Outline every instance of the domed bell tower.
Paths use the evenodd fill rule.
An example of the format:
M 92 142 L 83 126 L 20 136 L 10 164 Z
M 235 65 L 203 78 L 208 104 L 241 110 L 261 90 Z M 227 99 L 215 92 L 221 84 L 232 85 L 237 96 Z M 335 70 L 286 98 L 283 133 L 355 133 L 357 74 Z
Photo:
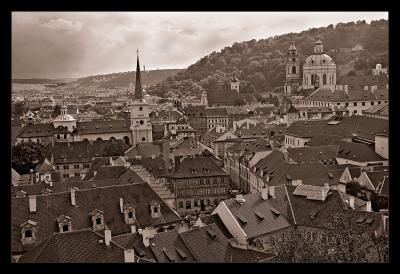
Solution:
M 286 63 L 286 77 L 285 81 L 284 90 L 285 97 L 290 97 L 293 91 L 296 91 L 297 89 L 300 85 L 300 64 L 297 50 L 294 44 L 294 41 L 292 40 L 290 45 L 288 49 Z

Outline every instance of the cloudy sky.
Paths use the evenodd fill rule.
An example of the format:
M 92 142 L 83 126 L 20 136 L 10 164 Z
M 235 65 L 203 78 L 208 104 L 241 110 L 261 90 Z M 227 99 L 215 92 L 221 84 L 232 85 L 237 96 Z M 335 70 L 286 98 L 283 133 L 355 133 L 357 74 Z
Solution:
M 146 65 L 146 69 L 185 68 L 210 52 L 217 51 L 236 42 L 254 39 L 260 39 L 291 32 L 299 32 L 314 27 L 321 27 L 342 22 L 365 20 L 388 19 L 388 13 L 384 12 L 285 12 L 249 12 L 245 13 L 195 12 L 191 13 L 175 12 L 72 12 L 14 12 L 12 16 L 12 78 L 50 78 L 81 77 L 99 74 L 135 70 L 136 48 L 140 51 L 141 64 Z

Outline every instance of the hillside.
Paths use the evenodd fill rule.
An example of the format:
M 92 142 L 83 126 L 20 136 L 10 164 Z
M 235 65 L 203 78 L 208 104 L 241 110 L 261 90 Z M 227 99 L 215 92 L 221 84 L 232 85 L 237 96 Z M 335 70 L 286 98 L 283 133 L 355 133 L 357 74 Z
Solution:
M 220 51 L 211 53 L 186 69 L 149 88 L 147 92 L 165 97 L 173 93 L 178 97 L 190 95 L 199 95 L 199 86 L 207 91 L 217 89 L 218 83 L 228 82 L 234 70 L 241 81 L 241 92 L 243 100 L 251 94 L 250 99 L 261 98 L 260 94 L 282 90 L 285 76 L 285 58 L 291 39 L 293 39 L 298 50 L 302 63 L 308 55 L 312 54 L 315 37 L 319 35 L 324 45 L 325 52 L 333 58 L 338 68 L 338 78 L 351 72 L 362 75 L 370 74 L 376 63 L 380 63 L 386 67 L 388 63 L 388 20 L 378 20 L 368 24 L 364 21 L 344 23 L 318 28 L 314 28 L 298 33 L 291 33 L 259 40 L 238 42 L 224 48 Z M 187 94 L 190 89 L 196 90 L 196 94 Z
M 51 79 L 41 79 L 35 78 L 37 79 L 12 79 L 12 83 L 25 84 L 60 84 L 72 82 L 78 80 L 75 78 L 69 78 Z
M 125 72 L 108 74 L 102 75 L 92 76 L 81 78 L 75 81 L 68 84 L 68 88 L 97 88 L 101 89 L 114 88 L 118 88 L 120 87 L 125 88 L 129 86 L 135 84 L 135 71 Z M 178 69 L 165 69 L 163 70 L 153 70 L 142 72 L 142 82 L 143 86 L 155 85 L 159 82 L 164 80 L 168 77 L 174 76 L 174 75 L 182 70 Z

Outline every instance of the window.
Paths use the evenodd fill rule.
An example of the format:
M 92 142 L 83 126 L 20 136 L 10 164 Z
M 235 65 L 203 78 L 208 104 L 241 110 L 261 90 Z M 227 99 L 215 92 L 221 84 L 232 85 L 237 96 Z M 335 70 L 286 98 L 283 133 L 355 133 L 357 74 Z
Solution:
M 354 114 L 357 114 L 357 110 L 354 110 Z
M 90 166 L 90 164 L 86 163 L 84 164 L 83 165 L 84 168 L 89 168 Z
M 81 165 L 78 164 L 74 165 L 75 170 L 76 169 L 79 169 L 81 167 L 79 166 Z
M 157 213 L 158 211 L 158 207 L 154 207 L 153 210 L 154 213 Z
M 374 104 L 374 102 L 371 102 L 371 106 L 375 105 Z
M 198 207 L 198 200 L 194 200 L 194 207 Z
M 63 233 L 64 232 L 68 232 L 69 230 L 69 225 L 68 224 L 64 224 L 62 228 Z
M 362 106 L 365 106 L 365 102 L 362 102 Z
M 350 104 L 346 103 L 345 102 L 345 106 L 348 106 Z
M 130 211 L 128 213 L 128 218 L 133 218 L 133 213 L 134 212 Z
M 219 200 L 217 199 L 214 200 L 214 205 L 217 206 L 218 206 Z
M 186 209 L 191 209 L 191 201 L 186 201 Z
M 64 170 L 68 170 L 69 169 L 69 165 L 64 165 Z
M 292 74 L 296 74 L 296 66 L 292 66 Z
M 67 134 L 64 134 L 64 139 L 68 138 L 67 137 Z
M 75 173 L 74 176 L 76 177 L 80 177 L 80 173 Z
M 327 81 L 326 80 L 326 74 L 323 74 L 323 83 L 325 86 Z M 324 61 L 325 61 L 325 60 L 324 59 Z
M 143 125 L 144 123 L 144 121 L 142 120 L 140 120 L 140 125 Z
M 29 229 L 24 231 L 26 232 L 24 234 L 26 239 L 27 238 L 31 238 L 33 235 L 32 230 Z
M 381 104 L 381 101 L 378 101 L 378 104 Z
M 63 178 L 69 178 L 69 174 L 63 174 Z
M 178 208 L 183 208 L 183 203 L 184 202 L 180 201 L 178 206 L 180 207 Z
M 146 139 L 145 137 L 142 137 L 142 138 L 143 143 Z
M 57 135 L 57 139 L 60 139 L 60 135 L 58 133 Z
M 96 218 L 96 224 L 99 225 L 101 224 L 101 218 Z
M 58 171 L 60 167 L 58 166 L 56 166 L 56 168 Z
M 139 107 L 139 109 L 141 112 L 143 108 L 141 107 Z

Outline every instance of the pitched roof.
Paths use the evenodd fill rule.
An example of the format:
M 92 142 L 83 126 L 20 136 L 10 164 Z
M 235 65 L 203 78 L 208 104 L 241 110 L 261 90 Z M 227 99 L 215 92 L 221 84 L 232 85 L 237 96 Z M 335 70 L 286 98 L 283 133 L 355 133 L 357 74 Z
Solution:
M 139 257 L 139 262 L 156 262 L 156 259 L 151 251 L 149 247 L 145 247 L 143 243 L 143 237 L 138 233 L 124 233 L 126 234 L 117 235 L 112 237 L 112 241 L 126 249 L 134 249 L 135 253 L 135 256 Z
M 125 152 L 125 156 L 130 157 L 128 158 L 133 158 L 137 156 L 146 157 L 150 157 L 154 155 L 157 156 L 164 153 L 163 148 L 163 144 L 164 146 L 166 141 L 167 142 L 169 141 L 167 140 L 164 142 L 140 143 L 138 144 L 134 147 L 132 147 Z M 164 155 L 165 158 L 169 155 Z M 169 152 L 169 148 L 168 149 L 168 151 L 165 152 Z M 168 144 L 168 148 L 169 146 L 169 142 Z
M 77 124 L 76 129 L 79 134 L 91 134 L 112 133 L 123 132 L 130 133 L 129 122 L 128 120 L 95 120 L 97 121 L 93 121 L 77 122 Z
M 56 233 L 52 235 L 45 241 L 22 256 L 20 258 L 18 262 L 29 263 L 33 262 L 40 263 L 96 263 L 100 262 L 105 263 L 120 263 L 124 262 L 124 248 L 111 241 L 110 246 L 106 246 L 104 242 L 104 236 L 90 229 L 83 229 L 77 231 L 61 233 Z M 103 240 L 103 242 L 98 241 Z
M 355 75 L 351 76 L 347 76 L 341 77 L 341 78 L 338 82 L 338 84 L 343 85 L 347 85 L 349 86 L 349 90 L 356 89 L 363 89 L 364 86 L 371 86 L 378 85 L 378 88 L 385 88 L 387 83 L 388 83 L 388 79 L 386 75 L 376 75 L 378 76 L 372 75 L 363 76 L 359 75 Z
M 333 143 L 339 147 L 337 158 L 347 159 L 358 162 L 367 162 L 380 161 L 384 161 L 385 159 L 375 152 L 374 146 L 369 145 L 361 143 L 355 143 L 337 140 Z
M 195 157 L 193 158 L 187 158 L 183 159 L 179 166 L 177 170 L 175 170 L 171 176 L 173 178 L 187 178 L 200 177 L 223 176 L 229 175 L 221 168 L 209 157 Z M 195 169 L 194 174 L 192 171 Z
M 203 223 L 207 225 L 212 224 L 212 223 L 216 224 L 221 231 L 227 238 L 231 238 L 233 237 L 224 224 L 218 214 L 213 214 L 209 215 L 201 216 L 200 218 L 202 222 Z
M 389 171 L 365 171 L 366 174 L 369 179 L 376 190 L 377 190 L 378 187 L 383 184 L 383 182 L 389 175 Z
M 334 90 L 333 92 L 329 89 L 323 89 L 321 88 L 304 100 L 308 101 L 313 101 L 336 102 L 359 101 L 382 100 L 388 100 L 388 90 L 384 89 L 385 90 L 377 90 L 373 92 L 367 90 L 359 89 L 350 89 L 347 93 L 343 90 Z
M 235 198 L 233 198 L 223 201 L 229 209 L 246 234 L 248 238 L 252 238 L 283 228 L 290 226 L 294 223 L 290 211 L 290 204 L 282 197 L 286 196 L 286 192 L 284 186 L 275 187 L 275 198 L 271 198 L 264 200 L 261 196 L 261 192 L 256 192 L 242 196 L 246 201 L 242 204 L 238 203 Z M 276 210 L 281 213 L 278 215 L 274 212 Z M 246 223 L 245 223 L 241 220 L 246 220 Z M 264 218 L 260 218 L 261 215 Z
M 389 103 L 385 103 L 383 104 L 379 104 L 372 106 L 369 108 L 363 111 L 364 114 L 376 114 L 385 115 L 389 115 Z
M 224 88 L 222 89 L 216 89 L 208 90 L 207 93 L 207 98 L 209 105 L 224 105 L 222 106 L 234 105 L 235 102 L 239 97 L 238 93 L 234 90 L 228 89 L 229 88 Z
M 47 172 L 51 172 L 55 171 L 55 170 L 47 160 L 44 160 L 42 163 L 35 168 L 35 172 L 43 173 Z
M 205 109 L 206 113 L 206 117 L 224 117 L 228 116 L 227 109 L 225 107 L 221 107 L 217 108 L 208 107 Z
M 294 148 L 288 148 L 288 156 L 294 161 L 298 163 L 311 162 L 316 162 L 335 161 L 337 154 L 338 150 L 338 146 L 332 145 L 325 145 L 321 146 L 304 147 Z
M 16 137 L 25 138 L 42 137 L 49 136 L 53 135 L 55 133 L 55 129 L 52 123 L 46 123 L 44 124 L 37 124 L 27 125 L 24 127 L 19 131 L 19 135 Z
M 167 223 L 181 221 L 179 215 L 168 206 L 147 183 L 135 183 L 133 184 L 108 186 L 76 191 L 76 206 L 71 206 L 70 192 L 55 193 L 47 195 L 42 195 L 36 196 L 37 209 L 36 213 L 30 213 L 28 197 L 15 198 L 11 198 L 11 210 L 12 214 L 11 229 L 12 251 L 21 251 L 25 249 L 21 244 L 21 231 L 19 226 L 25 221 L 29 219 L 38 222 L 37 233 L 38 242 L 42 242 L 47 238 L 51 236 L 54 232 L 58 232 L 57 217 L 64 214 L 71 218 L 73 230 L 77 230 L 87 228 L 92 226 L 91 221 L 88 214 L 95 209 L 104 211 L 105 225 L 115 234 L 125 233 L 130 231 L 130 225 L 126 224 L 119 207 L 121 197 L 125 203 L 132 203 L 135 207 L 137 223 L 140 227 L 155 226 Z M 150 201 L 156 201 L 160 204 L 161 210 L 161 218 L 152 218 L 150 212 Z
M 137 159 L 128 159 L 127 161 L 134 165 L 140 164 L 141 165 L 151 174 L 156 178 L 164 178 L 168 176 L 170 172 L 164 159 L 160 157 L 153 158 L 149 157 L 143 157 L 145 158 Z

